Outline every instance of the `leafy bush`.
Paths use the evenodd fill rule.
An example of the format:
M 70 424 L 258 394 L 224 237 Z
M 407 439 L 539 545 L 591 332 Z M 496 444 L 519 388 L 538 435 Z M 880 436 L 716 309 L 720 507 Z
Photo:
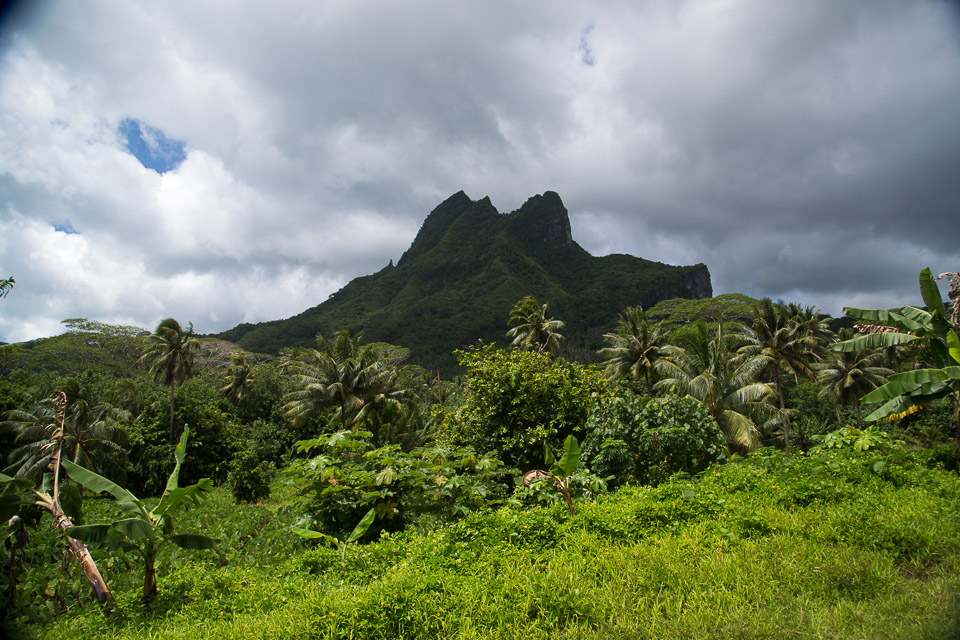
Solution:
M 476 349 L 458 352 L 461 364 L 468 369 L 466 396 L 463 405 L 445 416 L 439 438 L 483 450 L 492 446 L 506 465 L 526 470 L 541 466 L 544 444 L 559 450 L 567 436 L 581 434 L 594 398 L 606 393 L 606 385 L 601 373 L 578 364 L 532 352 L 498 349 L 491 344 Z
M 231 469 L 228 478 L 232 486 L 232 494 L 238 503 L 255 503 L 267 499 L 270 494 L 270 483 L 275 473 L 275 468 L 272 462 L 261 459 L 254 450 L 245 449 L 236 456 L 231 463 Z
M 588 435 L 582 448 L 583 461 L 593 472 L 602 477 L 612 476 L 612 483 L 638 482 L 646 484 L 659 484 L 675 473 L 682 472 L 692 475 L 727 458 L 726 442 L 724 436 L 703 405 L 692 398 L 670 395 L 663 398 L 643 398 L 628 392 L 621 392 L 616 396 L 601 398 L 593 407 L 586 428 Z
M 307 526 L 316 523 L 323 532 L 336 536 L 346 536 L 371 507 L 376 508 L 377 520 L 371 529 L 374 535 L 381 530 L 396 531 L 410 525 L 429 528 L 435 523 L 453 519 L 501 500 L 505 492 L 503 464 L 493 456 L 478 456 L 472 449 L 443 447 L 419 448 L 405 453 L 398 444 L 374 448 L 364 440 L 370 434 L 346 431 L 298 443 L 299 452 L 324 451 L 320 455 L 307 459 L 294 460 L 284 474 L 286 480 L 301 488 L 309 515 Z

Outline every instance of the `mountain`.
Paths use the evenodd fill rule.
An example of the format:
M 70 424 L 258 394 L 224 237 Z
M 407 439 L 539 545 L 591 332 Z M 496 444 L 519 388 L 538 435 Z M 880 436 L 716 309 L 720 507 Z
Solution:
M 704 298 L 712 296 L 711 277 L 705 264 L 677 267 L 622 254 L 594 257 L 573 240 L 568 214 L 558 194 L 551 191 L 532 197 L 516 212 L 500 214 L 487 197 L 475 202 L 461 191 L 448 198 L 428 215 L 412 244 L 398 261 L 373 274 L 355 279 L 322 303 L 288 319 L 239 326 L 217 335 L 250 351 L 272 353 L 285 346 L 313 346 L 317 332 L 327 335 L 337 330 L 364 331 L 364 341 L 390 342 L 411 349 L 410 360 L 427 367 L 448 370 L 456 364 L 452 351 L 480 341 L 504 343 L 509 311 L 521 297 L 531 295 L 548 306 L 548 314 L 564 321 L 565 349 L 573 355 L 588 354 L 600 346 L 602 334 L 615 324 L 618 314 L 629 305 L 641 304 L 646 308 L 668 298 Z

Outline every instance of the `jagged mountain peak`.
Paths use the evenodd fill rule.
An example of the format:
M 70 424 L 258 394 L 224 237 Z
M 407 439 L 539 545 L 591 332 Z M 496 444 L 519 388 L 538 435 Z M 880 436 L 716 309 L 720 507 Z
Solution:
M 638 304 L 648 307 L 667 298 L 698 298 L 711 296 L 710 275 L 705 265 L 674 267 L 627 255 L 594 257 L 573 240 L 568 212 L 558 194 L 552 190 L 529 198 L 518 210 L 501 215 L 487 197 L 473 201 L 461 190 L 440 203 L 426 217 L 412 244 L 395 265 L 353 280 L 326 301 L 290 319 L 237 327 L 220 335 L 251 351 L 274 352 L 285 346 L 312 345 L 317 332 L 326 335 L 337 330 L 364 331 L 366 340 L 389 342 L 410 349 L 413 362 L 449 372 L 456 363 L 452 352 L 482 339 L 486 342 L 503 342 L 510 308 L 521 298 L 530 294 L 550 306 L 551 313 L 566 323 L 566 346 L 589 358 L 604 332 L 612 327 L 625 307 Z

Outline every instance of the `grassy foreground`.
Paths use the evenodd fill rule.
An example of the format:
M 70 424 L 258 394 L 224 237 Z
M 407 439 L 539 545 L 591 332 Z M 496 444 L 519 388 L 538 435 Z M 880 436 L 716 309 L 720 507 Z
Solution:
M 181 521 L 224 539 L 221 551 L 166 556 L 169 571 L 159 577 L 160 598 L 150 606 L 138 605 L 138 566 L 110 553 L 96 556 L 126 615 L 123 619 L 107 618 L 89 601 L 46 624 L 21 625 L 15 632 L 34 638 L 494 638 L 512 639 L 719 638 L 960 638 L 960 480 L 955 474 L 928 468 L 902 453 L 881 457 L 846 451 L 815 458 L 764 450 L 746 459 L 712 469 L 693 481 L 677 478 L 656 488 L 628 487 L 595 503 L 580 503 L 577 517 L 567 516 L 565 506 L 478 514 L 434 532 L 389 535 L 372 544 L 350 546 L 343 563 L 335 549 L 311 548 L 285 531 L 296 515 L 281 505 L 236 507 L 224 489 Z

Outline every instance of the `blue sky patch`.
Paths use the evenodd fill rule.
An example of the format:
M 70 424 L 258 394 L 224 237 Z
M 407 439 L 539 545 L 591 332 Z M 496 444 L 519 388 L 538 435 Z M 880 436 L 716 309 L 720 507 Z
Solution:
M 121 121 L 118 127 L 118 131 L 122 137 L 126 148 L 144 167 L 155 171 L 160 174 L 176 169 L 186 157 L 184 141 L 168 138 L 162 131 L 146 125 L 135 119 L 128 118 Z
M 55 222 L 51 223 L 55 231 L 63 232 L 69 235 L 74 234 L 79 234 L 79 232 L 74 228 L 69 220 L 63 220 L 65 221 Z

